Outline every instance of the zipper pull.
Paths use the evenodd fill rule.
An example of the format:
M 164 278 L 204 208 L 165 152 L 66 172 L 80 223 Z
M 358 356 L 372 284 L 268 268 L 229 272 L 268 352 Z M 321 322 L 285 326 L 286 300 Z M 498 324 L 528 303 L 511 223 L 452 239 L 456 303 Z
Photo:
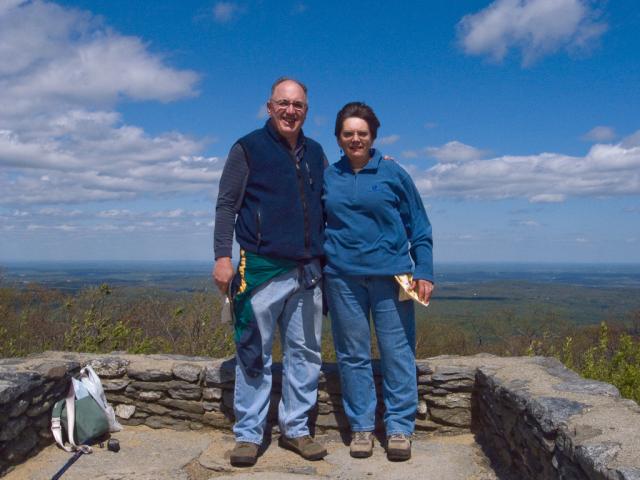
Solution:
M 305 164 L 308 176 L 310 186 L 313 187 L 313 180 L 311 175 L 309 166 L 307 162 L 305 160 Z

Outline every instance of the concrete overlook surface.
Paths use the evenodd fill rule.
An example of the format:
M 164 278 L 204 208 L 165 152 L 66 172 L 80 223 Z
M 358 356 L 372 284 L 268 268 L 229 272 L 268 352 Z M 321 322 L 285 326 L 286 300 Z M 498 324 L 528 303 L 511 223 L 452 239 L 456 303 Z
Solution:
M 458 479 L 491 480 L 497 478 L 471 434 L 448 436 L 418 436 L 413 443 L 413 458 L 406 462 L 394 463 L 387 461 L 384 451 L 377 440 L 373 456 L 368 459 L 353 459 L 336 432 L 316 436 L 327 447 L 329 454 L 324 460 L 312 462 L 306 461 L 294 453 L 280 448 L 274 439 L 253 468 L 236 468 L 231 466 L 228 459 L 234 440 L 229 433 L 213 430 L 195 432 L 189 431 L 156 430 L 143 426 L 126 426 L 123 431 L 112 435 L 120 441 L 121 449 L 118 453 L 109 452 L 106 448 L 94 448 L 94 454 L 81 456 L 63 476 L 63 480 L 166 480 L 247 479 L 275 480 L 328 478 L 335 479 L 369 479 L 374 478 L 397 479 L 454 480 Z M 69 454 L 52 445 L 5 476 L 5 480 L 48 480 L 70 458 Z

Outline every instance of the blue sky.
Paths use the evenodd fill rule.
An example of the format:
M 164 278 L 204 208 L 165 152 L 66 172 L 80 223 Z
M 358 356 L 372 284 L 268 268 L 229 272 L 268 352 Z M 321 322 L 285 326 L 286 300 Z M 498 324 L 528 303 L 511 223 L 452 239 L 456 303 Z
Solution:
M 413 175 L 434 227 L 435 261 L 604 262 L 640 262 L 640 12 L 635 1 L 532 0 L 384 2 L 290 1 L 176 1 L 72 0 L 55 2 L 4 0 L 0 10 L 0 260 L 212 260 L 213 213 L 218 181 L 229 148 L 238 137 L 263 124 L 270 84 L 281 75 L 295 76 L 308 84 L 310 109 L 304 131 L 322 144 L 331 162 L 339 157 L 332 131 L 336 112 L 348 101 L 364 100 L 375 109 L 382 123 L 376 147 L 391 155 Z

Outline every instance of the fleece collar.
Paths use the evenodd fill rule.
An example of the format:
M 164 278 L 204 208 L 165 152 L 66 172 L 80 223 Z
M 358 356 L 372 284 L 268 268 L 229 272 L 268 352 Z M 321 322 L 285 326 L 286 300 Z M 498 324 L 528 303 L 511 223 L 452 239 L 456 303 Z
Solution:
M 376 149 L 372 148 L 370 152 L 371 152 L 371 157 L 369 161 L 359 172 L 368 171 L 375 171 L 377 170 L 382 159 L 381 153 Z M 348 157 L 344 154 L 339 161 L 341 169 L 349 172 L 353 173 Z

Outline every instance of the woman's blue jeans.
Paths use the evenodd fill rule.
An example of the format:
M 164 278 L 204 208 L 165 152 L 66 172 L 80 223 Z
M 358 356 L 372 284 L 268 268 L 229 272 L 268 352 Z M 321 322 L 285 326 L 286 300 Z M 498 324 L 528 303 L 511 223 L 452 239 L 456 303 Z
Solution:
M 401 433 L 409 435 L 414 431 L 417 406 L 417 393 L 415 355 L 415 322 L 413 301 L 398 301 L 399 287 L 394 278 L 389 276 L 342 276 L 326 275 L 326 290 L 331 316 L 334 342 L 341 381 L 344 408 L 353 431 L 373 431 L 375 427 L 376 393 L 372 369 L 370 313 L 373 320 L 381 362 L 383 397 L 385 406 L 384 421 L 387 435 Z

